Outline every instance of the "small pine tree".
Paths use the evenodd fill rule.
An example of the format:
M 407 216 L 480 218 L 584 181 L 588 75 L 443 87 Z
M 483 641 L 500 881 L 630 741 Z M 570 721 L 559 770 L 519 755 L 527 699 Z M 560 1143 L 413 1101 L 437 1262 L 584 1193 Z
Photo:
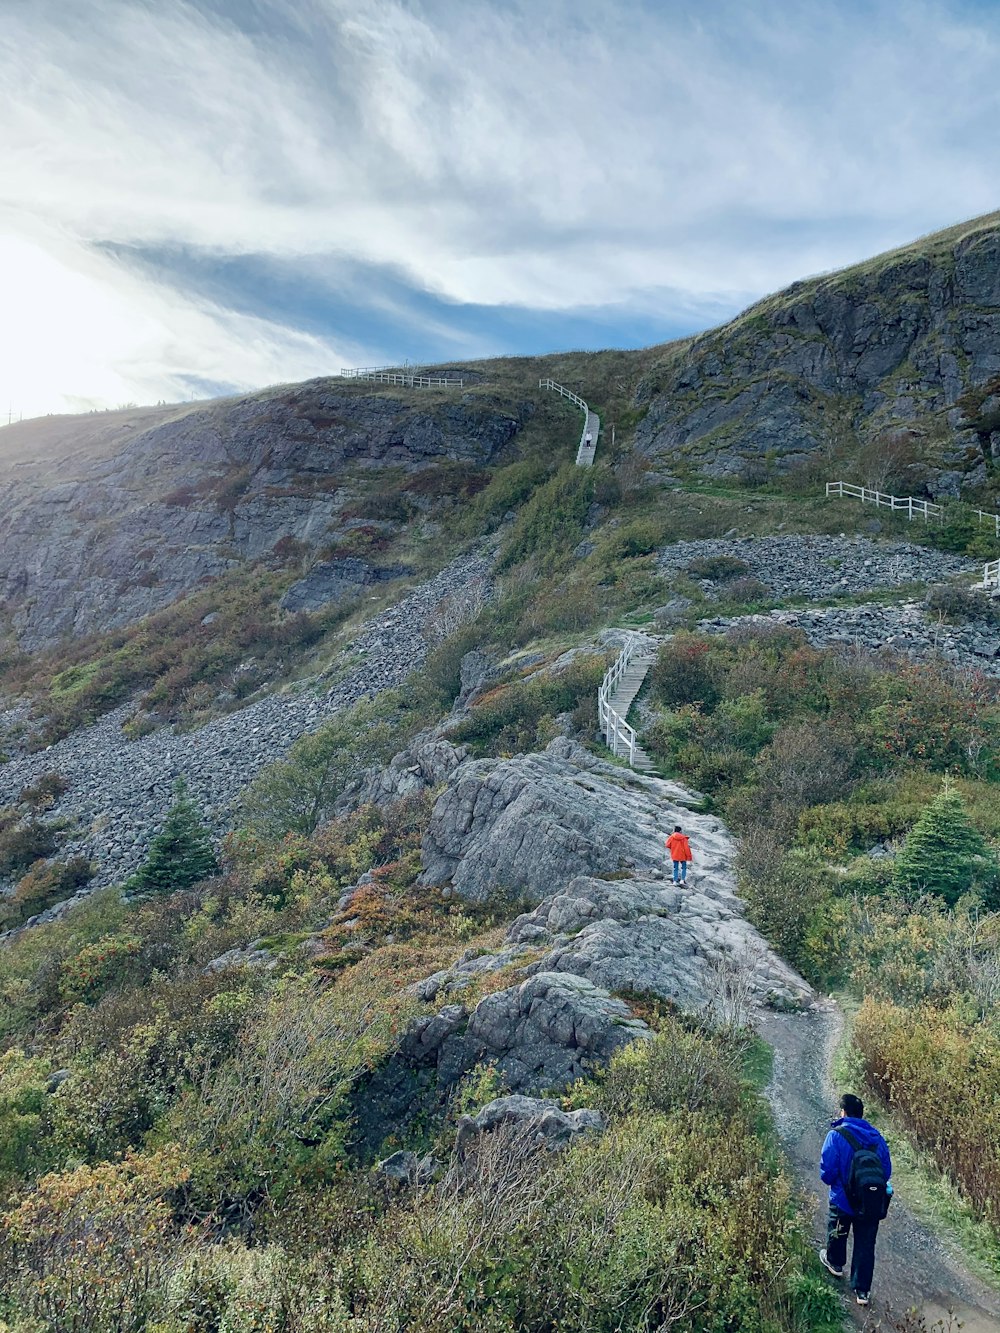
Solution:
M 926 808 L 908 835 L 894 866 L 895 881 L 900 888 L 921 890 L 938 894 L 951 905 L 978 880 L 988 889 L 991 898 L 995 893 L 997 870 L 996 859 L 977 830 L 971 824 L 961 795 L 946 779 L 942 789 Z
M 219 868 L 209 832 L 202 822 L 196 805 L 188 793 L 183 778 L 179 778 L 174 787 L 175 802 L 168 813 L 161 831 L 152 841 L 147 860 L 128 882 L 127 889 L 134 893 L 168 893 L 184 889 L 217 873 Z

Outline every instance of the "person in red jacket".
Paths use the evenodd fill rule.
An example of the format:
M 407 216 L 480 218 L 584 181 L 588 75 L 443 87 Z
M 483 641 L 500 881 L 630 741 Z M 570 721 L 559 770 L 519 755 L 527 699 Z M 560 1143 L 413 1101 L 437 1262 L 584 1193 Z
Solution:
M 688 838 L 682 831 L 681 826 L 675 826 L 673 833 L 667 838 L 665 844 L 673 861 L 673 883 L 685 883 L 688 863 L 692 860 L 692 853 Z

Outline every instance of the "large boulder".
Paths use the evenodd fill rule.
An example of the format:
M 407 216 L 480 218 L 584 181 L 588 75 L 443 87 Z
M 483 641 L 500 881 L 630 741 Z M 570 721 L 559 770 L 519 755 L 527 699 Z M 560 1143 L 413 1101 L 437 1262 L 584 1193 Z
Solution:
M 509 932 L 510 943 L 551 946 L 537 967 L 547 972 L 570 972 L 610 991 L 648 994 L 674 1003 L 684 1010 L 728 1019 L 742 1016 L 728 1012 L 731 1006 L 796 1008 L 810 1001 L 812 993 L 807 983 L 775 954 L 742 913 L 742 902 L 722 884 L 705 883 L 701 890 L 644 880 L 606 881 L 578 876 L 565 889 L 518 919 Z
M 718 821 L 690 814 L 683 803 L 693 798 L 674 784 L 641 779 L 596 759 L 572 741 L 559 737 L 541 754 L 518 755 L 509 760 L 472 760 L 456 767 L 435 806 L 423 846 L 423 884 L 450 885 L 457 895 L 478 903 L 499 897 L 536 903 L 560 889 L 575 876 L 660 871 L 664 863 L 663 836 L 675 821 L 697 826 L 703 866 L 719 862 Z

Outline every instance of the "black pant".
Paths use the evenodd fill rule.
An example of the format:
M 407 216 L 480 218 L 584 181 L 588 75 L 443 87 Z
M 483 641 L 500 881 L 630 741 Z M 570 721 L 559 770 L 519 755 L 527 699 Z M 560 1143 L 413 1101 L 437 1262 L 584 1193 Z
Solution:
M 850 1279 L 851 1288 L 857 1293 L 870 1293 L 874 1267 L 876 1238 L 880 1219 L 867 1219 L 853 1216 L 831 1207 L 828 1214 L 827 1235 L 827 1258 L 834 1267 L 843 1268 L 846 1261 L 847 1239 L 852 1227 L 854 1234 Z

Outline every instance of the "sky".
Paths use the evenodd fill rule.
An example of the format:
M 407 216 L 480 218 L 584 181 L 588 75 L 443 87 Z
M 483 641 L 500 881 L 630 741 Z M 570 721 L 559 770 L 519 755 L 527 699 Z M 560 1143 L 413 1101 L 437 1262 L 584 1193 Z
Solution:
M 719 323 L 761 295 L 1000 206 L 1000 0 L 876 3 L 859 0 L 553 0 L 0 0 L 0 418 L 189 399 L 334 373 L 347 365 L 417 364 L 573 349 L 648 346 Z

